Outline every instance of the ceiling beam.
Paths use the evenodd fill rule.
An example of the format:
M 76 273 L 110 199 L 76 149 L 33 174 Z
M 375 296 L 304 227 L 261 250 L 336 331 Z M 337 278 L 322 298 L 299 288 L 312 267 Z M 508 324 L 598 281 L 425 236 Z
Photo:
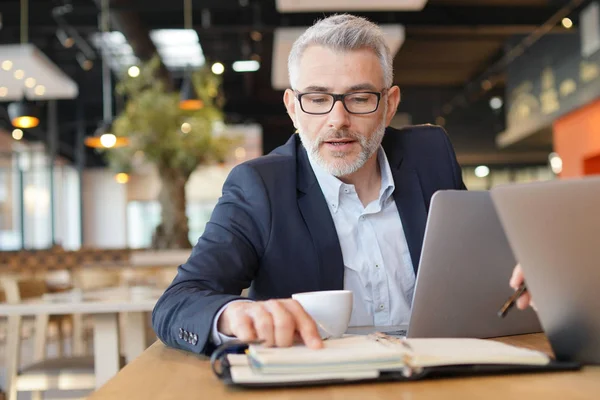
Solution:
M 476 25 L 472 26 L 464 25 L 407 25 L 406 30 L 408 34 L 421 35 L 443 36 L 447 35 L 464 36 L 505 36 L 525 34 L 531 34 L 539 25 L 497 25 Z M 206 27 L 199 24 L 194 25 L 194 29 L 200 34 L 229 34 L 248 33 L 257 30 L 263 33 L 273 32 L 280 26 L 274 25 L 261 25 L 260 27 L 250 24 L 239 23 L 235 24 L 211 25 Z M 30 31 L 42 34 L 52 34 L 56 31 L 56 27 L 42 26 L 31 27 Z M 83 34 L 90 34 L 98 31 L 97 26 L 72 25 L 77 31 Z M 575 28 L 567 29 L 557 26 L 550 31 L 551 34 L 574 34 L 579 31 Z M 20 28 L 16 27 L 7 27 L 2 31 L 7 34 L 13 33 L 17 36 Z M 178 25 L 165 22 L 159 28 L 181 28 L 180 24 Z
M 423 25 L 537 25 L 549 18 L 558 7 L 546 6 L 521 6 L 515 11 L 515 5 L 486 7 L 429 4 L 422 12 L 361 12 L 356 14 L 363 15 L 378 23 L 399 23 Z M 164 21 L 168 24 L 182 26 L 182 8 L 167 1 L 153 1 L 141 2 L 133 0 L 110 0 L 111 14 L 118 13 L 125 15 L 142 15 L 148 23 Z M 258 9 L 259 23 L 268 26 L 308 26 L 314 23 L 315 18 L 322 18 L 327 14 L 321 13 L 303 13 L 281 14 L 265 0 Z M 238 2 L 229 2 L 220 0 L 220 8 L 203 3 L 203 7 L 196 7 L 194 11 L 199 21 L 202 9 L 211 9 L 211 24 L 221 25 L 233 21 L 239 21 L 242 25 L 255 22 L 256 14 L 243 7 L 240 7 Z M 19 20 L 20 6 L 18 1 L 3 1 L 2 9 L 4 26 L 18 26 Z M 53 6 L 51 2 L 36 2 L 35 9 L 31 14 L 30 28 L 34 28 L 37 18 L 42 19 Z M 73 15 L 86 20 L 97 15 L 98 11 L 97 7 L 75 4 Z M 93 0 L 99 6 L 100 0 Z M 78 21 L 68 21 L 74 23 Z
M 556 11 L 553 7 L 519 7 L 519 12 L 515 12 L 514 7 L 489 7 L 429 6 L 423 11 L 418 13 L 400 12 L 379 12 L 359 13 L 380 24 L 401 23 L 417 34 L 430 34 L 443 35 L 447 32 L 458 35 L 497 35 L 530 34 Z M 238 7 L 230 9 L 223 8 L 211 9 L 211 18 L 209 27 L 198 24 L 194 28 L 200 32 L 219 33 L 249 32 L 253 30 L 269 32 L 280 26 L 311 26 L 317 18 L 322 18 L 325 14 L 315 13 L 280 14 L 276 10 L 265 7 L 259 9 L 260 21 L 258 25 L 252 14 L 245 9 Z M 111 0 L 111 18 L 116 27 L 124 33 L 128 31 L 146 31 L 146 39 L 139 42 L 140 54 L 154 47 L 147 34 L 147 29 L 142 20 L 152 27 L 171 28 L 182 28 L 182 9 L 175 7 L 170 2 L 160 2 L 147 6 L 142 6 L 133 0 Z M 89 22 L 89 16 L 98 14 L 98 8 L 79 5 L 72 11 L 79 21 L 69 21 L 79 32 L 84 33 L 97 28 L 81 22 L 81 18 Z M 3 11 L 4 16 L 4 31 L 18 29 L 18 3 L 9 3 Z M 32 23 L 29 30 L 43 32 L 56 28 Z M 568 31 L 561 27 L 557 27 L 551 32 L 560 33 Z M 194 14 L 199 14 L 203 8 L 194 9 Z M 93 0 L 98 6 L 101 0 Z M 199 15 L 194 20 L 200 21 Z
M 501 36 L 524 35 L 530 34 L 538 28 L 538 25 L 486 25 L 464 26 L 456 25 L 452 26 L 436 25 L 411 25 L 406 28 L 407 35 L 432 36 L 465 36 L 469 37 Z M 547 32 L 554 34 L 573 34 L 578 32 L 577 29 L 568 29 L 558 26 Z
M 548 155 L 551 150 L 551 146 L 546 150 L 542 150 L 503 152 L 496 151 L 492 152 L 483 152 L 479 151 L 473 152 L 457 152 L 456 154 L 458 162 L 463 166 L 488 165 L 502 165 L 504 166 L 508 164 L 512 165 L 527 164 L 531 165 L 546 164 L 548 160 Z
M 364 16 L 377 23 L 402 23 L 408 25 L 454 25 L 463 26 L 490 25 L 494 26 L 511 25 L 539 25 L 553 14 L 555 7 L 535 7 L 529 6 L 519 7 L 516 13 L 514 6 L 493 7 L 428 6 L 421 12 L 377 12 L 355 13 Z M 311 26 L 317 18 L 322 18 L 327 15 L 323 13 L 305 13 L 281 14 L 273 7 L 261 6 L 257 13 L 259 18 L 253 13 L 239 6 L 228 8 L 210 8 L 211 17 L 210 26 L 236 26 L 257 24 L 261 27 L 290 26 Z M 152 26 L 179 27 L 183 25 L 181 8 L 176 7 L 170 2 L 149 2 L 152 4 L 141 4 L 132 0 L 111 0 L 111 14 L 136 15 Z M 4 23 L 5 27 L 18 26 L 19 5 L 17 1 L 3 6 Z M 74 15 L 87 21 L 98 12 L 97 8 L 81 5 L 74 8 Z M 203 9 L 210 9 L 205 6 L 194 8 L 194 19 L 199 21 Z M 42 17 L 39 13 L 34 13 L 31 18 Z M 35 29 L 35 21 L 31 21 L 31 29 Z M 73 20 L 68 22 L 75 24 L 82 22 Z M 100 0 L 93 0 L 98 4 Z

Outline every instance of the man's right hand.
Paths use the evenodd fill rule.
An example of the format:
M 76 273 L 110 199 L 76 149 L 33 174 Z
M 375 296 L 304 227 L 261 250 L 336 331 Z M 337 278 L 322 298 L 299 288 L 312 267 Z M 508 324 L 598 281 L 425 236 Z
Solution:
M 521 268 L 520 264 L 517 264 L 513 271 L 510 281 L 510 286 L 516 291 L 525 280 L 522 268 Z M 535 310 L 535 306 L 532 301 L 529 291 L 525 291 L 517 300 L 516 304 L 519 309 L 523 310 L 530 306 L 532 306 Z
M 233 302 L 226 306 L 217 323 L 217 328 L 220 333 L 229 336 L 234 336 L 243 341 L 252 341 L 259 340 L 264 341 L 266 346 L 287 347 L 292 345 L 297 334 L 309 348 L 317 349 L 323 346 L 316 324 L 310 316 L 296 300 L 290 299 L 273 300 L 252 302 Z

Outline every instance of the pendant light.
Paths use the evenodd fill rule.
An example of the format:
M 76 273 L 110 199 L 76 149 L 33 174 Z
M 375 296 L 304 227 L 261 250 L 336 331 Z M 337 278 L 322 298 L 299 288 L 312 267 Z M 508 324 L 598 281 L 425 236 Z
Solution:
M 35 104 L 27 100 L 24 95 L 23 99 L 17 102 L 12 103 L 8 105 L 8 113 L 12 124 L 15 128 L 26 129 L 34 128 L 38 126 L 40 122 L 39 116 L 39 111 Z
M 85 139 L 85 145 L 89 147 L 105 149 L 127 146 L 129 143 L 129 139 L 122 137 L 118 137 L 112 133 L 112 100 L 110 67 L 106 59 L 107 55 L 105 51 L 104 44 L 108 32 L 109 14 L 109 0 L 102 0 L 101 7 L 101 31 L 102 33 L 101 48 L 103 99 L 103 120 L 99 123 L 94 135 Z
M 12 125 L 17 128 L 26 129 L 34 128 L 38 126 L 40 122 L 39 115 L 39 111 L 35 104 L 27 100 L 25 90 L 23 93 L 23 98 L 19 101 L 8 105 L 8 112 Z M 21 44 L 24 45 L 28 42 L 28 0 L 21 0 Z
M 203 101 L 199 97 L 195 89 L 193 82 L 192 69 L 187 67 L 180 93 L 180 100 L 179 107 L 183 110 L 200 110 L 204 105 Z M 184 27 L 187 31 L 193 29 L 192 18 L 192 0 L 184 0 Z

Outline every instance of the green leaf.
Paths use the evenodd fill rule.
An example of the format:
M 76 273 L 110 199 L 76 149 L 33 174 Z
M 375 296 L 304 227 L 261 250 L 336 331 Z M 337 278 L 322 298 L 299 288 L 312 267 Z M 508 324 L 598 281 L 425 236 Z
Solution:
M 192 81 L 198 94 L 204 105 L 199 111 L 180 110 L 179 105 L 179 92 L 168 92 L 158 75 L 160 59 L 155 57 L 140 66 L 140 76 L 133 78 L 124 73 L 116 87 L 117 93 L 126 100 L 123 109 L 113 122 L 113 133 L 118 136 L 129 138 L 130 144 L 126 147 L 105 150 L 104 153 L 111 167 L 118 172 L 131 172 L 134 168 L 132 162 L 134 155 L 142 152 L 146 162 L 181 170 L 188 175 L 199 165 L 218 162 L 226 158 L 233 148 L 241 143 L 241 138 L 224 134 L 215 135 L 214 130 L 215 123 L 222 121 L 223 117 L 220 95 L 221 78 L 213 74 L 207 65 L 193 72 Z M 181 128 L 184 123 L 189 124 L 189 131 Z

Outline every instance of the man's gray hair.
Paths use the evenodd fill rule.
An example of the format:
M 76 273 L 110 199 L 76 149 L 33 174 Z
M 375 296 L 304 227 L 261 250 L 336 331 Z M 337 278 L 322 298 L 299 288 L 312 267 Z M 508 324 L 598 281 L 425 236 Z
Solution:
M 393 60 L 389 49 L 385 41 L 383 32 L 377 25 L 364 18 L 348 14 L 330 16 L 319 21 L 305 31 L 294 43 L 288 58 L 288 73 L 291 87 L 295 88 L 297 83 L 300 60 L 305 49 L 313 44 L 329 48 L 335 51 L 347 51 L 365 48 L 372 49 L 379 58 L 383 73 L 385 87 L 390 88 L 393 82 Z

